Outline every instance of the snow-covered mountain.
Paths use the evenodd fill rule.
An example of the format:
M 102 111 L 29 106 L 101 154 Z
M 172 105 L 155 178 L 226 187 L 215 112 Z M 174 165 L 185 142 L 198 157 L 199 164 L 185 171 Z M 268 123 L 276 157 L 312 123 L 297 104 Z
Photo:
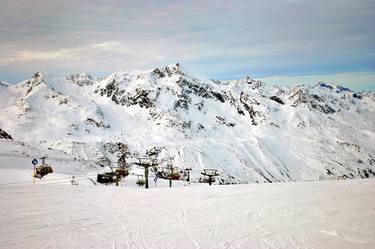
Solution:
M 201 168 L 214 168 L 220 170 L 222 183 L 266 182 L 368 177 L 375 177 L 375 92 L 355 92 L 343 87 L 320 83 L 314 86 L 281 87 L 277 86 L 268 86 L 261 82 L 250 78 L 232 81 L 205 80 L 191 77 L 178 64 L 147 71 L 116 72 L 106 78 L 97 78 L 87 74 L 74 74 L 67 77 L 47 77 L 39 72 L 29 79 L 14 85 L 0 82 L 0 127 L 5 139 L 13 139 L 48 151 L 62 151 L 79 159 L 92 160 L 100 167 L 127 155 L 149 155 L 164 159 L 173 159 L 173 165 L 180 168 L 193 167 L 193 176 L 199 176 Z

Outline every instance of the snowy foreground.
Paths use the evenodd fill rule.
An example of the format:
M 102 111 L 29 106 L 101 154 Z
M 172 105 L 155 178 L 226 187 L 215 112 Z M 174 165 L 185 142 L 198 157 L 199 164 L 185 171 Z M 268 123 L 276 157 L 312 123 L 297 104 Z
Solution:
M 187 187 L 151 189 L 147 190 L 112 186 L 26 185 L 0 185 L 0 248 L 375 248 L 375 179 L 359 180 L 310 182 L 215 186 L 199 185 Z

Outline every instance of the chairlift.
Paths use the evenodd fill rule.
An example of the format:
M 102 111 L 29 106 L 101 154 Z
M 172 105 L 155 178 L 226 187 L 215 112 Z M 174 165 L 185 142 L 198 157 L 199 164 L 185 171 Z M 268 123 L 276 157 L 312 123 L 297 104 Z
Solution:
M 45 156 L 41 158 L 42 161 L 42 165 L 36 167 L 35 170 L 35 177 L 40 178 L 41 178 L 50 173 L 54 173 L 53 172 L 52 166 L 48 165 L 45 161 L 47 157 L 45 157 Z
M 200 182 L 205 183 L 209 183 L 209 185 L 212 185 L 213 182 L 215 182 L 215 176 L 219 176 L 218 170 L 214 169 L 202 169 L 201 173 L 204 177 L 199 180 Z
M 97 174 L 97 182 L 104 184 L 112 183 L 117 182 L 122 177 L 129 175 L 129 174 L 128 170 L 124 168 L 118 167 L 114 170 L 114 167 L 109 167 L 111 168 L 111 172 L 109 172 L 101 173 Z
M 161 169 L 160 171 L 156 171 L 156 176 L 159 178 L 173 180 L 180 180 L 181 176 L 181 174 L 177 167 L 162 167 L 159 169 Z

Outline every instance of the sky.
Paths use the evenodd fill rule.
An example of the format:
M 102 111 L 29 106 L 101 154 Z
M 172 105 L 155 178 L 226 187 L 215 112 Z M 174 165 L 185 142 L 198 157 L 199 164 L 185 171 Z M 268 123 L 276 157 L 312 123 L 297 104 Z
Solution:
M 156 1 L 134 0 L 98 0 L 94 1 L 64 0 L 0 0 L 0 79 L 12 83 L 25 79 L 37 71 L 55 75 L 61 75 L 76 72 L 87 72 L 99 76 L 105 76 L 117 70 L 148 69 L 164 66 L 178 62 L 188 71 L 196 75 L 225 80 L 242 78 L 248 76 L 276 84 L 314 84 L 319 81 L 344 85 L 355 90 L 375 90 L 375 0 L 369 0 L 216 0 L 160 0 Z

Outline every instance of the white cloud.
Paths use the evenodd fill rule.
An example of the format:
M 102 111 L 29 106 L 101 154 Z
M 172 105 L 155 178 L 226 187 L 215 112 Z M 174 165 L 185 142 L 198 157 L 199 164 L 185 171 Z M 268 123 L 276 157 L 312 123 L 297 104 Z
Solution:
M 55 61 L 63 61 L 67 62 L 72 61 L 83 61 L 92 60 L 98 62 L 98 59 L 103 57 L 109 59 L 114 56 L 128 60 L 131 59 L 133 60 L 139 57 L 144 61 L 151 60 L 160 60 L 164 57 L 151 50 L 145 50 L 141 51 L 132 49 L 124 44 L 116 41 L 108 41 L 106 42 L 71 48 L 66 48 L 48 51 L 26 50 L 17 51 L 10 55 L 5 55 L 1 61 L 0 59 L 0 64 L 24 63 L 38 61 L 38 62 Z
M 334 1 L 282 0 L 259 1 L 255 0 L 194 0 L 188 1 L 172 0 L 165 1 L 127 0 L 90 1 L 58 0 L 54 1 L 40 0 L 31 1 L 21 0 L 1 0 L 0 5 L 0 74 L 8 76 L 12 72 L 48 71 L 52 73 L 66 71 L 84 71 L 110 73 L 114 69 L 146 69 L 178 62 L 188 66 L 193 72 L 219 78 L 230 78 L 237 74 L 264 75 L 291 74 L 352 71 L 373 71 L 375 33 L 373 27 L 375 1 L 371 0 L 338 0 Z

